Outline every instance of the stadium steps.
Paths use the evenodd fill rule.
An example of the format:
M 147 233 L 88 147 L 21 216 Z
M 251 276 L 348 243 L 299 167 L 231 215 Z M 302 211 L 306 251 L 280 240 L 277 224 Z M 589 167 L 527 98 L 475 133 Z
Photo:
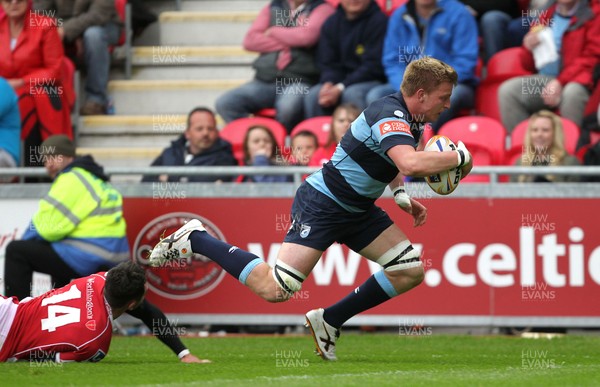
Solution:
M 145 147 L 141 148 L 131 147 L 119 147 L 113 146 L 109 147 L 85 146 L 79 146 L 77 150 L 78 155 L 92 155 L 95 161 L 104 167 L 142 167 L 149 166 L 155 158 L 159 156 L 163 149 L 162 147 Z M 122 175 L 117 175 L 111 178 L 111 182 L 135 182 L 140 181 L 140 177 L 133 177 Z
M 188 80 L 211 79 L 252 79 L 254 72 L 251 65 L 257 54 L 246 51 L 240 46 L 146 46 L 133 48 L 133 67 L 132 78 L 136 80 L 164 80 L 169 79 Z M 111 73 L 111 79 L 124 79 L 124 73 L 119 69 Z
M 185 128 L 186 115 L 169 114 L 169 115 L 127 116 L 118 115 L 108 116 L 88 116 L 80 118 L 80 126 L 81 130 L 78 134 L 78 154 L 91 154 L 102 166 L 115 167 L 131 166 L 138 167 L 147 166 L 159 155 L 163 148 L 167 146 L 183 132 Z
M 269 1 L 265 0 L 186 0 L 182 2 L 182 11 L 175 11 L 175 1 L 150 1 L 147 5 L 159 15 L 159 21 L 148 27 L 141 38 L 134 41 L 132 79 L 126 81 L 121 67 L 116 67 L 112 70 L 108 89 L 114 108 L 114 115 L 81 117 L 78 122 L 77 135 L 79 149 L 93 155 L 104 166 L 146 166 L 174 139 L 184 130 L 186 115 L 193 107 L 204 106 L 214 109 L 215 100 L 226 91 L 250 80 L 254 74 L 251 64 L 256 57 L 255 53 L 245 51 L 241 46 L 244 36 L 260 10 Z
M 191 1 L 182 1 L 182 11 L 192 11 L 215 12 L 233 11 L 234 12 L 246 12 L 250 11 L 257 12 L 265 6 L 268 2 L 268 0 L 216 0 L 218 1 L 210 0 L 191 0 Z
M 197 106 L 205 106 L 214 109 L 216 99 L 226 91 L 239 86 L 247 80 L 221 79 L 206 80 L 120 80 L 110 81 L 108 88 L 115 107 L 115 114 L 124 115 L 180 114 L 185 114 Z
M 235 11 L 213 12 L 176 11 L 174 12 L 164 12 L 159 15 L 160 35 L 160 42 L 162 46 L 176 45 L 185 46 L 210 45 L 230 45 L 241 44 L 245 35 L 251 24 L 255 19 L 259 12 L 247 12 Z

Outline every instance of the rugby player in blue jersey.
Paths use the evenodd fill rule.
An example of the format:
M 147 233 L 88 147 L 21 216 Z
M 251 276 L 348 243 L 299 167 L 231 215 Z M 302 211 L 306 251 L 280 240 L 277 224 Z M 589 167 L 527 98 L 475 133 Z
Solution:
M 307 277 L 325 250 L 335 242 L 343 243 L 366 258 L 380 264 L 382 269 L 337 303 L 328 307 L 308 311 L 306 321 L 315 339 L 317 352 L 325 360 L 336 360 L 335 349 L 341 326 L 353 316 L 378 305 L 413 288 L 422 282 L 424 275 L 420 256 L 406 236 L 392 221 L 387 214 L 374 203 L 389 185 L 399 207 L 413 217 L 415 227 L 424 225 L 427 215 L 426 208 L 406 194 L 403 187 L 403 176 L 423 177 L 458 167 L 462 168 L 464 178 L 472 169 L 472 157 L 460 140 L 455 151 L 445 152 L 422 152 L 423 144 L 421 137 L 425 123 L 436 121 L 442 112 L 450 107 L 450 98 L 453 88 L 457 83 L 457 73 L 452 67 L 434 58 L 427 57 L 411 62 L 408 66 L 399 92 L 385 97 L 370 104 L 353 123 L 338 145 L 332 158 L 322 169 L 308 177 L 297 191 L 291 210 L 293 222 L 280 249 L 275 267 L 271 268 L 262 258 L 214 238 L 207 233 L 199 220 L 191 220 L 174 233 L 160 241 L 151 253 L 150 264 L 157 266 L 170 259 L 188 258 L 194 252 L 209 257 L 259 296 L 270 302 L 285 301 L 301 288 L 303 280 Z

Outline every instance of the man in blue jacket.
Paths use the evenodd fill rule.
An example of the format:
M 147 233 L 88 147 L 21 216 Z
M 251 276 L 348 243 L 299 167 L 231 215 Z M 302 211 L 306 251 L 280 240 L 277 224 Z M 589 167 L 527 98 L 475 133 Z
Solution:
M 232 147 L 230 143 L 220 138 L 214 113 L 209 108 L 199 107 L 194 109 L 188 114 L 186 130 L 179 138 L 172 142 L 171 146 L 165 149 L 159 157 L 152 162 L 151 166 L 236 166 L 237 162 L 233 154 Z M 212 176 L 194 175 L 190 176 L 172 175 L 165 175 L 144 176 L 142 182 L 199 182 L 232 181 L 232 176 Z
M 458 84 L 454 89 L 451 99 L 451 107 L 441 115 L 437 121 L 432 124 L 435 132 L 446 122 L 455 117 L 460 110 L 474 107 L 475 87 L 478 82 L 475 73 L 479 50 L 478 43 L 478 32 L 476 20 L 463 4 L 455 0 L 412 0 L 395 11 L 390 18 L 383 49 L 383 64 L 387 78 L 388 84 L 374 88 L 367 95 L 367 104 L 386 95 L 398 91 L 406 66 L 412 61 L 425 56 L 431 56 L 452 66 L 458 74 Z
M 304 101 L 306 118 L 332 114 L 336 106 L 341 103 L 352 103 L 362 110 L 366 107 L 366 95 L 369 90 L 384 83 L 386 79 L 381 62 L 381 57 L 387 22 L 387 18 L 376 3 L 372 0 L 341 0 L 336 12 L 328 18 L 321 29 L 321 33 L 318 44 L 317 63 L 321 72 L 320 83 L 312 87 Z

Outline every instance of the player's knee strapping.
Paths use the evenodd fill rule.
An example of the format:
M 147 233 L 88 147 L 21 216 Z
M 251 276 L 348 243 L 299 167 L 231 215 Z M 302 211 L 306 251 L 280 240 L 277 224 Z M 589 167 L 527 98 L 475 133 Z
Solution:
M 397 245 L 393 247 L 381 256 L 377 261 L 387 272 L 394 271 L 405 270 L 410 268 L 423 266 L 420 259 L 420 255 L 408 240 L 404 240 Z
M 302 283 L 306 278 L 304 274 L 290 266 L 278 260 L 275 265 L 272 272 L 274 277 L 275 281 L 283 291 L 290 295 L 292 295 L 301 289 Z

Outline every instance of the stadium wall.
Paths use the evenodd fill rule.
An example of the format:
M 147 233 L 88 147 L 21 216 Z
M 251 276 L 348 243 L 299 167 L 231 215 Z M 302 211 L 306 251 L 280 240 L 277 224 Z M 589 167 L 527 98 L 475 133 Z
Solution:
M 378 203 L 405 232 L 416 247 L 422 250 L 426 274 L 424 283 L 416 289 L 349 321 L 353 325 L 547 326 L 600 327 L 600 306 L 596 300 L 600 283 L 600 238 L 596 227 L 600 211 L 600 184 L 463 184 L 449 197 L 437 196 L 423 183 L 407 183 L 408 192 L 428 207 L 428 224 L 419 228 L 412 228 L 412 219 L 396 206 L 388 192 Z M 200 217 L 214 235 L 260 256 L 273 263 L 282 240 L 292 220 L 289 213 L 296 185 L 152 183 L 116 185 L 124 195 L 124 213 L 128 223 L 128 234 L 133 257 L 144 264 L 147 251 L 155 244 L 163 231 L 172 232 L 190 217 Z M 148 297 L 181 324 L 301 324 L 305 311 L 333 303 L 354 289 L 379 268 L 337 243 L 327 250 L 300 292 L 284 304 L 267 304 L 204 257 L 173 263 L 161 269 L 147 268 L 150 290 Z M 0 227 L 0 278 L 2 278 L 4 250 L 9 241 L 22 235 L 39 201 L 48 191 L 49 185 L 13 185 L 0 187 L 0 211 L 3 221 Z M 39 293 L 50 285 L 46 276 L 36 275 L 32 292 Z

